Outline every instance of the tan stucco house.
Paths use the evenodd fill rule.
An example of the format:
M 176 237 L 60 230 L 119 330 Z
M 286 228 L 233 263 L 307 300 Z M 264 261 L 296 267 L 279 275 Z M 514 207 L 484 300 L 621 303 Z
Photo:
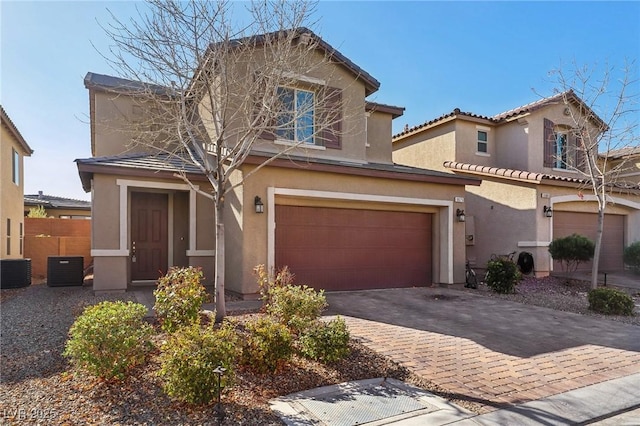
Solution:
M 615 170 L 618 175 L 618 180 L 621 184 L 636 185 L 640 184 L 640 146 L 635 147 L 628 147 L 612 150 L 602 154 L 600 160 L 601 162 L 606 161 L 608 162 L 608 169 Z
M 1 238 L 0 249 L 0 259 L 18 259 L 23 257 L 24 217 L 24 206 L 23 202 L 24 190 L 24 157 L 33 154 L 32 150 L 7 114 L 2 106 L 0 106 L 1 131 L 0 144 L 0 169 L 1 173 L 0 184 L 0 234 Z
M 484 116 L 457 110 L 403 131 L 393 137 L 393 158 L 397 163 L 443 171 L 460 176 L 482 178 L 481 186 L 469 186 L 465 195 L 466 241 L 467 255 L 471 264 L 483 269 L 492 254 L 529 252 L 533 255 L 535 272 L 544 276 L 555 269 L 548 252 L 548 244 L 555 238 L 577 233 L 595 238 L 597 205 L 583 176 L 571 168 L 583 166 L 576 144 L 578 140 L 571 116 L 580 110 L 587 111 L 586 106 L 573 92 L 566 92 L 493 116 Z M 601 272 L 623 270 L 622 253 L 625 246 L 640 239 L 640 188 L 636 185 L 622 185 L 612 190 L 606 211 L 604 236 L 600 265 Z M 591 264 L 583 264 L 580 269 L 589 270 Z M 600 120 L 594 113 L 593 120 Z
M 313 74 L 299 76 L 300 84 L 310 94 L 326 85 L 339 92 L 344 102 L 335 108 L 349 108 L 350 114 L 341 114 L 340 129 L 352 129 L 322 143 L 307 144 L 262 168 L 225 197 L 226 289 L 246 297 L 255 297 L 259 289 L 252 271 L 257 264 L 265 264 L 269 269 L 288 266 L 296 276 L 297 283 L 333 290 L 448 284 L 464 281 L 465 242 L 464 225 L 456 220 L 455 210 L 464 208 L 465 185 L 480 185 L 478 178 L 394 164 L 392 160 L 392 120 L 403 114 L 403 108 L 368 101 L 367 97 L 378 90 L 380 82 L 312 33 L 306 33 L 320 41 L 316 47 L 321 55 L 329 53 L 332 59 L 328 67 L 314 69 Z M 123 124 L 141 112 L 128 89 L 139 83 L 89 72 L 85 79 L 90 101 L 92 158 L 76 160 L 84 189 L 92 192 L 92 255 L 94 259 L 94 291 L 121 291 L 138 282 L 152 282 L 170 266 L 202 265 L 208 282 L 212 282 L 214 263 L 214 216 L 212 203 L 174 174 L 183 172 L 201 189 L 209 188 L 209 182 L 195 168 L 183 165 L 173 157 L 156 155 L 130 148 L 128 132 L 114 131 L 120 119 Z M 234 180 L 238 181 L 290 142 L 265 135 L 236 173 Z M 154 256 L 143 256 L 142 250 L 152 252 Z

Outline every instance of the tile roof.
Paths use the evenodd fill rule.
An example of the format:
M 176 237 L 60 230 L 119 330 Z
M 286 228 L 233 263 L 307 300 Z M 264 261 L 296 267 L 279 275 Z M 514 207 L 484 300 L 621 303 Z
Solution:
M 543 173 L 537 173 L 526 171 L 486 166 L 450 161 L 446 161 L 442 164 L 445 168 L 467 172 L 480 175 L 491 175 L 515 180 L 539 183 L 543 181 L 571 183 L 582 185 L 590 185 L 589 179 L 575 178 Z M 610 185 L 616 188 L 623 189 L 640 190 L 640 185 L 621 182 L 619 183 L 614 183 Z
M 33 149 L 30 147 L 22 135 L 19 131 L 17 127 L 10 118 L 2 106 L 0 104 L 0 115 L 1 123 L 7 127 L 8 129 L 17 140 L 23 149 L 25 154 L 29 156 L 34 153 Z
M 76 159 L 75 161 L 79 166 L 111 166 L 115 167 L 147 170 L 157 172 L 183 172 L 191 174 L 202 174 L 201 170 L 192 164 L 186 162 L 176 155 L 163 154 L 136 153 L 134 154 L 126 154 L 113 156 L 95 157 L 84 159 Z
M 91 202 L 89 201 L 47 195 L 40 192 L 37 194 L 24 195 L 24 206 L 37 206 L 41 205 L 45 207 L 52 208 L 77 209 L 86 210 L 91 210 Z
M 451 112 L 421 124 L 412 127 L 406 126 L 403 131 L 393 136 L 392 139 L 397 139 L 420 130 L 433 124 L 452 118 L 473 118 L 486 120 L 493 124 L 499 124 L 507 121 L 522 114 L 529 113 L 554 103 L 563 102 L 566 98 L 568 101 L 579 105 L 586 110 L 591 111 L 591 117 L 602 126 L 606 128 L 606 124 L 575 94 L 573 90 L 569 90 L 547 97 L 513 109 L 491 116 L 485 116 L 467 112 L 462 112 L 458 107 Z
M 138 92 L 152 88 L 158 94 L 166 95 L 170 93 L 171 89 L 165 86 L 153 84 L 117 77 L 89 72 L 85 76 L 84 83 L 86 88 L 107 90 L 121 92 Z M 379 81 L 340 52 L 309 29 L 304 27 L 301 27 L 290 31 L 295 31 L 298 36 L 307 34 L 316 40 L 319 48 L 325 52 L 330 59 L 335 61 L 348 69 L 356 78 L 360 79 L 364 82 L 366 89 L 366 97 L 379 89 L 380 85 Z M 278 34 L 278 32 L 274 32 L 233 40 L 231 42 L 238 45 L 249 41 L 258 44 L 268 36 Z
M 600 155 L 607 158 L 614 159 L 618 159 L 640 155 L 640 145 L 635 147 L 627 147 L 606 152 L 601 153 Z

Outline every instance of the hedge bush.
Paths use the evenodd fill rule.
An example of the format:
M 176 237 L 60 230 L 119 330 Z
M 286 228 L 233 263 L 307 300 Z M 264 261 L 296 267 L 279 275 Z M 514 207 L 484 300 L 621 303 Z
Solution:
M 266 312 L 276 318 L 290 330 L 293 334 L 298 335 L 318 319 L 327 305 L 323 290 L 318 291 L 312 288 L 305 286 L 288 285 L 280 287 L 271 287 L 268 292 L 268 302 L 266 306 Z
M 181 328 L 176 332 L 170 335 L 166 343 L 162 345 L 160 359 L 161 367 L 158 374 L 163 380 L 163 388 L 168 395 L 176 399 L 193 404 L 205 404 L 215 399 L 219 391 L 218 386 L 218 376 L 214 371 L 219 365 L 227 370 L 221 377 L 220 387 L 224 389 L 233 379 L 233 363 L 238 355 L 238 338 L 235 330 L 225 321 L 220 328 L 216 329 L 213 325 L 202 327 L 196 322 Z
M 555 260 L 560 261 L 565 272 L 572 272 L 576 270 L 579 264 L 590 260 L 594 257 L 595 243 L 585 236 L 573 233 L 572 235 L 555 239 L 550 244 L 548 250 L 551 256 Z
M 300 353 L 307 358 L 324 362 L 334 362 L 344 358 L 349 354 L 349 348 L 350 334 L 345 323 L 344 319 L 339 317 L 326 323 L 321 321 L 317 321 L 302 334 L 299 340 L 298 345 L 300 349 Z
M 247 334 L 242 347 L 242 359 L 244 364 L 250 366 L 260 373 L 275 372 L 279 366 L 290 359 L 293 353 L 293 343 L 292 336 L 287 327 L 271 317 L 265 316 L 249 321 L 245 326 Z
M 633 315 L 634 303 L 632 298 L 627 294 L 621 291 L 611 288 L 597 288 L 588 292 L 589 309 L 599 313 L 610 315 L 622 315 L 629 316 Z
M 63 354 L 70 359 L 72 363 L 91 374 L 104 379 L 123 379 L 131 367 L 144 362 L 147 354 L 152 347 L 151 339 L 153 328 L 142 320 L 147 312 L 146 307 L 138 303 L 117 301 L 106 301 L 95 305 L 87 307 L 71 326 Z
M 516 263 L 507 259 L 498 259 L 488 262 L 487 269 L 486 282 L 487 286 L 497 293 L 504 294 L 513 293 L 517 284 L 521 278 L 521 274 L 518 269 Z
M 636 241 L 624 249 L 623 255 L 623 259 L 624 263 L 630 267 L 635 273 L 640 274 L 640 241 Z
M 207 299 L 206 289 L 201 283 L 203 274 L 200 268 L 190 267 L 179 268 L 175 266 L 159 279 L 158 288 L 153 292 L 156 300 L 154 308 L 163 330 L 167 332 L 173 332 L 182 326 L 189 325 L 200 321 L 200 313 L 203 304 Z

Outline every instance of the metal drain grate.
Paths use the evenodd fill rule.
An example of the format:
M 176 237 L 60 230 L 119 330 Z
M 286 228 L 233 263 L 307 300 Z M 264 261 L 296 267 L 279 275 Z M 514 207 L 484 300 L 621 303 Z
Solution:
M 297 402 L 326 426 L 353 426 L 388 418 L 419 410 L 425 412 L 436 411 L 437 408 L 420 400 L 409 391 L 398 388 L 385 382 L 381 382 L 377 385 L 360 386 L 351 390 L 347 393 L 337 392 L 320 395 L 312 398 L 301 398 Z

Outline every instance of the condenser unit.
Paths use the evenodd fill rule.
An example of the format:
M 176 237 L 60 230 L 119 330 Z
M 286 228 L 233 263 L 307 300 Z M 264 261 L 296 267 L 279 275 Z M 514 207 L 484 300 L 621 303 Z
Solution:
M 31 259 L 4 259 L 0 261 L 0 288 L 5 289 L 26 287 L 31 285 Z
M 83 256 L 48 256 L 47 281 L 47 285 L 51 287 L 54 286 L 82 286 L 84 277 L 83 274 Z

